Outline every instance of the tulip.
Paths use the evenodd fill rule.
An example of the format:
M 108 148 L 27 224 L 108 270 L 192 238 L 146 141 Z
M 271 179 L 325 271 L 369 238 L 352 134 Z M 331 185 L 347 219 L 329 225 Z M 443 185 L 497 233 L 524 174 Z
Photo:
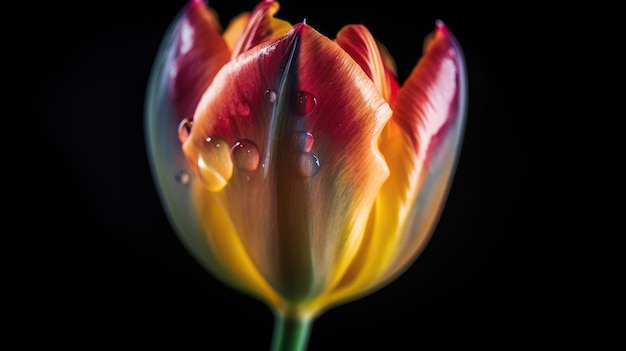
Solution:
M 400 86 L 392 56 L 362 24 L 345 25 L 332 40 L 305 22 L 294 24 L 273 17 L 279 9 L 279 2 L 263 0 L 252 10 L 233 18 L 223 31 L 215 11 L 200 0 L 190 0 L 180 12 L 165 35 L 154 64 L 146 99 L 146 141 L 151 167 L 160 198 L 171 223 L 186 248 L 199 263 L 226 284 L 264 302 L 276 316 L 272 346 L 273 350 L 306 349 L 312 321 L 327 309 L 361 297 L 383 287 L 407 269 L 426 246 L 445 202 L 460 152 L 466 113 L 466 74 L 462 49 L 443 21 L 436 21 L 434 31 L 424 39 L 423 54 L 404 83 Z

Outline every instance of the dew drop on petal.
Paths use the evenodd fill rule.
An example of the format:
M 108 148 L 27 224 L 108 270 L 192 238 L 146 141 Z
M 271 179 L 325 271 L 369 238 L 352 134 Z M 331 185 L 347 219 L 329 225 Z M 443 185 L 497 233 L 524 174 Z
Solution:
M 310 152 L 312 148 L 314 140 L 314 138 L 312 134 L 308 132 L 304 131 L 298 131 L 295 135 L 295 144 L 297 148 L 298 151 L 305 152 Z
M 258 148 L 255 143 L 249 140 L 243 138 L 243 140 L 236 142 L 231 151 L 231 159 L 233 164 L 238 168 L 244 171 L 250 172 L 256 170 L 258 167 L 260 158 L 260 154 Z
M 268 102 L 273 103 L 276 101 L 277 97 L 277 92 L 273 90 L 269 90 L 269 89 L 265 91 L 265 97 Z
M 198 166 L 201 180 L 210 191 L 218 191 L 224 188 L 232 176 L 233 172 L 233 165 L 230 158 L 230 149 L 228 143 L 220 137 L 208 137 L 205 144 L 199 153 L 198 160 Z
M 190 176 L 189 172 L 185 170 L 180 170 L 180 171 L 176 173 L 175 178 L 177 182 L 183 185 L 187 185 L 191 179 Z
M 317 156 L 309 152 L 305 152 L 300 155 L 298 161 L 298 173 L 303 177 L 307 177 L 307 178 L 315 176 L 318 172 L 320 167 L 320 163 Z
M 305 115 L 311 112 L 316 105 L 317 99 L 311 93 L 304 91 L 300 91 L 296 94 L 294 104 L 294 108 L 297 114 L 301 115 Z
M 188 138 L 191 132 L 191 129 L 193 125 L 192 121 L 186 118 L 185 118 L 179 123 L 178 128 L 178 137 L 181 143 L 184 143 Z

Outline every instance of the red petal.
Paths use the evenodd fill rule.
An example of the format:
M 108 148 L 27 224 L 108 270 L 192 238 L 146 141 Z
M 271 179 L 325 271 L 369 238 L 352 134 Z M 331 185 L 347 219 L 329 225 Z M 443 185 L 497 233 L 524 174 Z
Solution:
M 438 22 L 436 29 L 425 42 L 424 48 L 425 52 L 423 57 L 402 88 L 394 107 L 394 115 L 393 120 L 399 124 L 409 138 L 408 141 L 419 157 L 427 163 L 435 150 L 442 145 L 438 144 L 451 128 L 463 123 L 465 116 L 466 83 L 465 70 L 465 64 L 461 49 L 453 35 L 442 22 Z
M 229 59 L 229 51 L 221 35 L 221 28 L 215 13 L 200 0 L 190 0 L 180 14 L 164 43 L 168 62 L 164 67 L 170 75 L 170 88 L 171 98 L 174 102 L 175 110 L 178 119 L 191 118 L 200 98 L 218 71 Z
M 341 47 L 357 62 L 374 83 L 381 94 L 388 102 L 393 102 L 399 89 L 399 85 L 394 73 L 394 67 L 388 67 L 388 63 L 384 61 L 378 44 L 367 28 L 362 25 L 347 25 L 340 30 L 335 41 Z

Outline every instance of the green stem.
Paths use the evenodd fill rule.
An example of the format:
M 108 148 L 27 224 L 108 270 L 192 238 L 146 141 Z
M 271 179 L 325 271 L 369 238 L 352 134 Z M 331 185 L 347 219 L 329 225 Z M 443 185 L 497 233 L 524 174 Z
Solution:
M 272 340 L 271 351 L 303 351 L 307 350 L 309 338 L 311 331 L 311 327 L 313 323 L 313 319 L 307 318 L 300 318 L 292 316 L 286 316 L 277 312 L 275 315 L 275 322 Z

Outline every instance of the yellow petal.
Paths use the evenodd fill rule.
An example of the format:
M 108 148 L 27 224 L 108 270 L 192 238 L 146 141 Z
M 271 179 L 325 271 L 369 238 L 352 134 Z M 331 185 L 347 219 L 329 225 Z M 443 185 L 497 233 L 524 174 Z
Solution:
M 260 273 L 250 258 L 238 236 L 232 223 L 228 219 L 228 215 L 216 197 L 208 195 L 201 181 L 194 181 L 192 185 L 191 195 L 195 197 L 192 201 L 197 205 L 194 209 L 196 217 L 201 217 L 203 221 L 210 222 L 211 226 L 202 226 L 202 242 L 193 246 L 191 252 L 196 251 L 202 261 L 206 262 L 208 270 L 228 284 L 261 300 L 271 306 L 282 306 L 282 301 Z
M 250 12 L 244 12 L 231 19 L 223 34 L 224 40 L 228 46 L 229 52 L 233 52 L 235 47 L 249 20 L 250 16 Z

